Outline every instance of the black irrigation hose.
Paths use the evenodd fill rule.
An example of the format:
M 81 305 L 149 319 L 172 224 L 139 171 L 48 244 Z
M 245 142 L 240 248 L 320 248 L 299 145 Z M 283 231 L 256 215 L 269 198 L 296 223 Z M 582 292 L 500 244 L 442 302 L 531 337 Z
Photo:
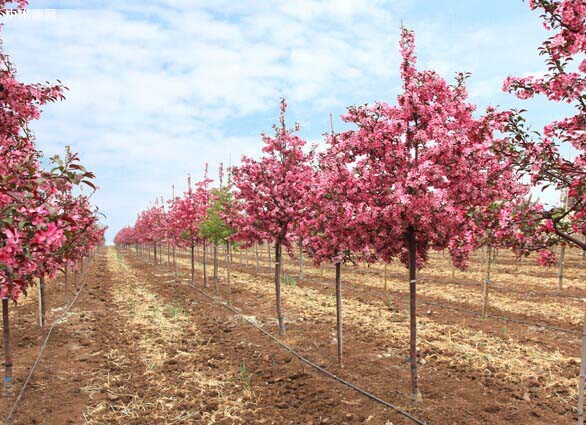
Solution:
M 558 293 L 543 291 L 529 291 L 525 293 L 498 285 L 494 286 L 491 285 L 491 289 L 498 291 L 507 292 L 516 294 L 520 295 L 537 296 L 545 296 L 557 298 L 563 298 L 576 300 L 581 301 L 585 299 L 586 297 L 582 297 L 574 295 Z M 450 285 L 471 286 L 480 287 L 482 284 L 471 282 L 450 282 L 442 283 L 434 282 L 434 284 L 445 285 Z
M 586 299 L 586 296 L 582 297 L 574 295 L 553 292 L 541 291 L 530 291 L 523 293 L 513 289 L 498 285 L 492 285 L 491 288 L 497 291 L 507 292 L 516 294 L 520 295 L 537 296 L 546 296 L 556 298 L 563 298 L 575 300 L 580 301 Z M 481 286 L 481 284 L 472 282 L 463 281 L 457 282 L 437 282 L 437 281 L 433 284 L 444 285 L 476 286 L 477 287 Z M 420 282 L 423 284 L 425 282 Z
M 22 386 L 18 396 L 12 406 L 4 421 L 4 425 L 8 425 L 15 411 L 36 368 L 40 362 L 43 353 L 47 345 L 54 328 L 65 316 L 70 310 L 76 302 L 86 285 L 89 272 L 94 259 L 90 257 L 90 261 L 85 272 L 82 284 L 79 289 L 78 292 L 72 301 L 67 307 L 59 318 L 53 322 L 41 346 L 37 357 L 31 368 L 29 373 Z
M 522 324 L 539 327 L 545 329 L 574 335 L 585 336 L 581 331 L 577 331 L 543 324 L 542 323 L 527 321 L 526 320 L 509 318 L 502 316 L 488 314 L 487 317 L 493 319 L 497 319 Z M 475 316 L 481 316 L 481 313 L 475 311 L 453 306 L 446 304 L 429 301 L 416 300 L 418 304 L 430 305 L 461 312 L 471 314 Z M 557 294 L 553 294 L 545 292 L 543 293 L 532 291 L 527 294 L 540 294 L 565 297 L 580 300 L 584 300 L 584 298 L 576 297 L 571 295 Z M 464 285 L 477 286 L 477 284 L 468 282 L 453 283 L 459 285 Z M 519 292 L 502 287 L 492 288 L 496 289 L 518 293 Z M 406 294 L 394 293 L 394 296 L 401 298 L 405 298 L 409 296 Z M 247 274 L 253 274 L 246 271 L 243 272 Z
M 186 283 L 180 283 L 195 289 L 212 301 L 226 308 L 253 327 L 268 337 L 303 362 L 317 370 L 328 377 L 344 385 L 374 401 L 386 407 L 391 409 L 419 425 L 427 425 L 422 420 L 418 419 L 394 405 L 343 379 L 312 362 L 298 353 L 288 345 L 264 329 L 243 316 L 241 312 L 229 305 L 216 299 L 194 285 Z
M 586 336 L 586 335 L 581 332 L 547 325 L 535 322 L 527 321 L 520 319 L 516 319 L 508 318 L 504 316 L 500 316 L 489 314 L 486 317 L 503 320 L 508 322 L 512 322 L 534 326 L 540 327 L 545 329 L 583 336 Z M 422 304 L 430 305 L 452 310 L 471 314 L 477 316 L 481 316 L 481 313 L 477 312 L 478 311 L 469 310 L 444 304 L 427 301 L 418 301 Z

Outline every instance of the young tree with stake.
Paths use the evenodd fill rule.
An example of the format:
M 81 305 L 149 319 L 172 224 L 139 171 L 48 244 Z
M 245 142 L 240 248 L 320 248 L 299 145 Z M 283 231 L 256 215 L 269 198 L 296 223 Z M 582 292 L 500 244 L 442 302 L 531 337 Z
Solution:
M 402 28 L 401 43 L 403 93 L 399 95 L 397 107 L 382 102 L 349 108 L 343 119 L 356 125 L 359 129 L 343 133 L 336 140 L 336 149 L 345 152 L 347 160 L 355 167 L 359 188 L 364 195 L 366 204 L 358 207 L 356 232 L 364 232 L 369 240 L 369 245 L 383 261 L 388 262 L 397 257 L 409 268 L 410 308 L 410 349 L 411 389 L 414 400 L 421 400 L 417 374 L 416 323 L 416 270 L 425 264 L 430 249 L 441 250 L 448 247 L 457 265 L 462 268 L 473 245 L 449 246 L 450 240 L 471 228 L 471 214 L 475 209 L 483 208 L 498 199 L 505 199 L 517 177 L 505 161 L 496 154 L 494 147 L 503 142 L 495 138 L 495 133 L 504 129 L 509 113 L 498 113 L 494 108 L 488 108 L 485 114 L 477 118 L 473 115 L 476 107 L 466 101 L 465 74 L 458 74 L 455 85 L 449 85 L 434 71 L 419 71 L 415 68 L 414 37 L 412 32 Z
M 275 279 L 276 306 L 280 335 L 286 334 L 281 304 L 281 269 L 282 247 L 292 250 L 292 244 L 296 239 L 293 233 L 297 224 L 304 218 L 305 210 L 299 205 L 304 195 L 310 188 L 312 171 L 311 162 L 314 154 L 303 152 L 306 142 L 294 133 L 299 127 L 289 130 L 285 124 L 286 101 L 282 99 L 281 104 L 279 125 L 274 126 L 275 136 L 262 135 L 263 147 L 263 156 L 258 160 L 243 156 L 241 166 L 232 168 L 236 208 L 240 209 L 237 239 L 249 241 L 266 241 L 275 245 Z

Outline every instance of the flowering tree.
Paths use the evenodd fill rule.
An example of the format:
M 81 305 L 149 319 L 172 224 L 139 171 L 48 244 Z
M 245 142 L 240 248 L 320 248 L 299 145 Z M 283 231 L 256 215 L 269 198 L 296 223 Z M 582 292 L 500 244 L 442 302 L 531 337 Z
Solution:
M 342 303 L 341 278 L 341 266 L 346 263 L 354 263 L 358 259 L 375 260 L 366 248 L 368 243 L 363 234 L 355 231 L 356 217 L 357 213 L 356 208 L 363 199 L 356 176 L 352 168 L 348 166 L 347 152 L 337 149 L 336 142 L 336 136 L 332 134 L 327 140 L 330 148 L 318 156 L 317 170 L 313 175 L 312 189 L 306 192 L 303 202 L 306 213 L 300 223 L 299 233 L 302 239 L 302 245 L 306 252 L 313 258 L 316 265 L 320 265 L 324 262 L 333 263 L 335 267 L 336 307 L 337 317 L 337 337 L 338 365 L 343 368 Z
M 136 237 L 135 230 L 133 226 L 127 226 L 119 230 L 114 239 L 114 243 L 119 246 L 122 246 L 126 248 L 131 245 L 136 244 Z
M 200 230 L 199 234 L 202 239 L 211 241 L 216 247 L 220 244 L 224 244 L 226 247 L 227 273 L 228 302 L 231 303 L 230 272 L 231 262 L 232 242 L 233 236 L 237 230 L 231 226 L 230 214 L 232 214 L 233 208 L 233 197 L 230 186 L 225 186 L 218 188 L 212 189 L 210 195 L 210 205 L 208 209 L 206 217 L 199 225 Z M 219 295 L 219 289 L 217 279 L 215 279 L 216 291 Z M 213 263 L 217 264 L 217 257 Z
M 197 183 L 194 190 L 189 179 L 187 191 L 182 198 L 178 198 L 173 201 L 169 214 L 169 219 L 170 233 L 174 235 L 179 235 L 179 241 L 181 245 L 190 247 L 191 252 L 191 274 L 192 284 L 195 280 L 195 262 L 194 253 L 195 245 L 200 241 L 199 236 L 199 225 L 206 216 L 210 198 L 209 186 L 213 181 L 207 177 L 207 165 L 206 172 L 203 180 Z M 205 239 L 202 241 L 204 245 L 204 286 L 207 286 L 207 279 L 205 254 L 206 243 Z
M 41 162 L 41 154 L 36 148 L 33 135 L 29 128 L 29 122 L 40 118 L 41 106 L 64 99 L 62 85 L 23 84 L 16 79 L 16 71 L 0 47 L 0 294 L 3 310 L 4 349 L 6 358 L 5 383 L 10 383 L 12 362 L 10 347 L 8 315 L 8 300 L 16 301 L 37 279 L 41 279 L 41 301 L 44 275 L 52 275 L 68 261 L 68 256 L 80 246 L 81 234 L 86 233 L 95 222 L 84 200 L 71 194 L 74 186 L 82 184 L 95 188 L 91 180 L 94 176 L 82 167 L 77 156 L 68 150 L 63 158 L 56 156 L 50 159 L 50 169 L 43 169 Z M 5 15 L 8 3 L 15 3 L 18 10 L 26 7 L 26 1 L 9 2 L 1 0 L 0 5 L 0 15 Z M 41 324 L 44 309 L 40 309 Z
M 563 264 L 563 250 L 565 245 L 572 245 L 580 248 L 586 254 L 586 58 L 586 0 L 529 0 L 530 9 L 540 11 L 544 27 L 555 33 L 541 44 L 539 51 L 546 59 L 548 71 L 543 77 L 508 77 L 502 87 L 523 100 L 542 94 L 550 101 L 567 103 L 575 106 L 575 113 L 569 117 L 551 122 L 544 127 L 543 132 L 535 137 L 525 127 L 523 117 L 519 114 L 512 117 L 510 127 L 515 137 L 506 151 L 513 163 L 530 176 L 532 183 L 546 187 L 553 187 L 562 193 L 566 200 L 560 207 L 545 208 L 533 215 L 532 219 L 540 224 L 539 231 L 533 234 L 533 246 L 541 250 L 540 256 L 541 262 L 555 263 L 555 257 L 550 247 L 561 243 L 560 274 L 559 288 L 561 289 L 561 275 Z M 584 424 L 584 397 L 586 382 L 586 338 L 582 340 L 582 362 L 580 372 L 578 404 L 578 424 Z M 575 150 L 575 158 L 564 158 L 559 150 L 561 146 Z M 575 59 L 579 61 L 578 66 L 573 65 Z M 583 328 L 586 333 L 586 321 Z
M 275 277 L 276 305 L 280 334 L 285 334 L 285 329 L 281 305 L 281 254 L 283 246 L 290 250 L 295 237 L 292 232 L 305 214 L 304 208 L 300 207 L 300 202 L 306 192 L 310 189 L 312 170 L 310 163 L 314 154 L 303 152 L 306 142 L 294 133 L 298 128 L 288 130 L 285 124 L 286 101 L 281 99 L 280 126 L 274 125 L 275 136 L 261 135 L 264 146 L 262 150 L 264 155 L 258 160 L 243 156 L 241 165 L 232 168 L 236 205 L 241 211 L 235 237 L 250 244 L 254 241 L 266 241 L 275 243 Z
M 433 71 L 419 71 L 415 68 L 414 37 L 413 32 L 403 29 L 400 43 L 402 56 L 401 73 L 403 92 L 398 98 L 398 106 L 390 106 L 383 102 L 350 108 L 343 118 L 346 122 L 355 123 L 359 129 L 342 133 L 336 143 L 337 149 L 347 152 L 346 157 L 354 165 L 358 183 L 365 197 L 363 202 L 358 204 L 356 231 L 360 230 L 369 236 L 369 245 L 383 261 L 388 262 L 398 256 L 409 269 L 410 299 L 410 359 L 413 395 L 416 400 L 421 398 L 417 382 L 416 317 L 416 270 L 425 264 L 430 249 L 449 249 L 458 267 L 465 267 L 465 260 L 473 244 L 450 245 L 450 240 L 470 228 L 471 213 L 499 199 L 508 199 L 512 183 L 517 181 L 516 175 L 494 151 L 494 146 L 504 142 L 495 139 L 495 132 L 504 129 L 509 115 L 490 108 L 479 118 L 474 117 L 475 106 L 466 102 L 465 74 L 459 74 L 454 85 L 449 85 Z
M 541 242 L 533 244 L 545 249 L 559 243 L 573 245 L 586 250 L 586 146 L 586 58 L 586 0 L 530 0 L 530 9 L 541 10 L 544 27 L 556 33 L 542 43 L 539 53 L 546 58 L 548 73 L 541 77 L 506 78 L 502 89 L 513 93 L 521 99 L 527 99 L 540 94 L 555 102 L 565 102 L 576 106 L 576 113 L 569 117 L 554 121 L 544 127 L 543 134 L 533 137 L 526 129 L 522 115 L 511 116 L 510 128 L 516 136 L 504 151 L 514 163 L 530 176 L 533 184 L 545 187 L 553 187 L 567 196 L 568 201 L 560 207 L 545 208 L 533 216 L 534 220 L 543 223 L 536 236 Z M 574 159 L 562 157 L 559 147 L 563 145 L 573 148 L 576 152 Z M 542 261 L 556 261 L 551 252 L 541 252 Z M 574 58 L 581 61 L 576 69 L 572 66 Z

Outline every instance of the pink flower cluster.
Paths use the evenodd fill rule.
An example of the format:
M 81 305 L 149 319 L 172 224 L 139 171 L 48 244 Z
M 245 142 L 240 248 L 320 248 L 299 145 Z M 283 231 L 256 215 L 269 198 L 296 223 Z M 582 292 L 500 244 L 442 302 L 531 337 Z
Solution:
M 512 138 L 513 146 L 509 151 L 514 160 L 514 165 L 525 169 L 531 177 L 532 183 L 554 187 L 569 197 L 567 204 L 562 208 L 555 208 L 541 212 L 541 221 L 550 221 L 542 228 L 547 230 L 553 238 L 550 243 L 555 243 L 555 238 L 564 243 L 575 244 L 586 251 L 586 172 L 586 71 L 586 0 L 530 0 L 531 9 L 540 10 L 545 28 L 555 33 L 543 42 L 539 52 L 546 58 L 548 73 L 542 77 L 506 78 L 503 89 L 515 93 L 520 99 L 526 99 L 542 93 L 551 101 L 572 103 L 576 106 L 577 113 L 570 117 L 552 122 L 544 127 L 543 135 L 536 137 L 526 130 L 520 118 L 513 119 L 511 127 L 516 137 Z M 565 158 L 560 154 L 559 146 L 565 144 L 572 146 L 576 153 L 574 158 Z M 576 70 L 569 69 L 574 59 L 581 60 Z
M 7 56 L 0 50 L 0 150 L 0 297 L 16 301 L 39 276 L 52 275 L 63 266 L 75 262 L 88 253 L 92 247 L 103 241 L 104 229 L 99 226 L 96 212 L 90 205 L 86 196 L 73 194 L 73 187 L 82 183 L 95 189 L 91 180 L 94 176 L 80 165 L 78 157 L 67 150 L 65 158 L 52 157 L 50 170 L 45 170 L 40 163 L 41 154 L 36 148 L 28 124 L 40 117 L 40 108 L 47 103 L 63 99 L 61 85 L 47 86 L 36 84 L 23 84 L 16 79 L 15 71 Z M 5 12 L 6 1 L 0 1 L 0 12 Z M 27 2 L 19 1 L 19 7 L 24 7 Z

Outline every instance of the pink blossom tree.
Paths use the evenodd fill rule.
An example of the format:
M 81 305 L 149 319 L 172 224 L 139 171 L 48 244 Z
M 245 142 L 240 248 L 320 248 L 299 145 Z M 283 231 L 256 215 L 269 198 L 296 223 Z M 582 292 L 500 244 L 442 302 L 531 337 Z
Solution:
M 232 168 L 235 201 L 241 212 L 235 238 L 250 244 L 254 241 L 266 241 L 275 243 L 275 277 L 276 307 L 280 334 L 285 335 L 285 328 L 281 304 L 281 259 L 283 246 L 291 252 L 292 244 L 296 239 L 293 233 L 297 225 L 305 215 L 305 210 L 300 204 L 304 195 L 311 188 L 311 181 L 313 152 L 303 152 L 306 142 L 294 133 L 298 128 L 288 129 L 285 123 L 286 101 L 281 99 L 280 124 L 274 126 L 275 137 L 262 134 L 263 148 L 263 156 L 258 160 L 243 156 L 241 165 Z
M 568 197 L 568 202 L 561 207 L 546 208 L 534 215 L 534 220 L 543 222 L 542 231 L 537 237 L 543 238 L 547 236 L 550 240 L 545 244 L 552 246 L 559 243 L 574 245 L 586 252 L 586 132 L 586 60 L 586 0 L 530 0 L 531 9 L 540 11 L 544 27 L 556 33 L 543 42 L 539 53 L 546 58 L 548 72 L 542 77 L 506 78 L 502 89 L 513 93 L 523 100 L 542 94 L 554 102 L 564 102 L 575 106 L 577 112 L 569 117 L 554 121 L 545 126 L 542 134 L 529 133 L 520 114 L 512 117 L 510 128 L 516 136 L 505 151 L 512 161 L 530 176 L 533 184 L 557 189 Z M 564 158 L 560 152 L 560 146 L 575 149 L 575 158 Z M 553 259 L 553 255 L 543 252 L 540 257 Z M 580 61 L 577 67 L 572 66 L 574 58 Z
M 189 247 L 191 254 L 191 275 L 192 283 L 195 283 L 195 245 L 201 241 L 203 244 L 203 281 L 204 287 L 207 287 L 206 254 L 206 239 L 200 240 L 199 229 L 200 223 L 205 219 L 210 203 L 210 191 L 209 186 L 214 181 L 207 177 L 207 165 L 204 179 L 196 183 L 194 189 L 191 184 L 191 180 L 188 181 L 188 189 L 182 198 L 177 198 L 172 202 L 172 206 L 169 212 L 169 224 L 172 228 L 170 231 L 181 245 Z
M 366 200 L 358 206 L 356 231 L 366 232 L 369 239 L 369 245 L 383 261 L 389 262 L 397 256 L 409 268 L 410 306 L 410 346 L 411 390 L 415 401 L 421 398 L 417 380 L 416 319 L 416 270 L 425 264 L 430 249 L 449 249 L 453 257 L 460 259 L 456 265 L 463 267 L 468 253 L 472 248 L 472 244 L 450 245 L 449 241 L 469 230 L 472 212 L 500 199 L 508 199 L 512 184 L 518 179 L 515 173 L 493 148 L 504 142 L 496 138 L 497 132 L 504 130 L 509 114 L 497 112 L 494 108 L 489 108 L 477 119 L 474 115 L 475 107 L 466 101 L 465 74 L 459 74 L 454 85 L 449 85 L 434 71 L 419 71 L 415 68 L 414 37 L 413 32 L 403 29 L 401 39 L 403 93 L 398 96 L 398 106 L 391 106 L 383 102 L 349 108 L 343 119 L 356 125 L 359 129 L 342 133 L 337 142 L 337 149 L 347 152 L 346 156 L 354 166 L 358 182 Z
M 317 170 L 312 174 L 312 187 L 305 194 L 302 204 L 305 210 L 305 214 L 301 219 L 298 232 L 302 240 L 302 246 L 317 265 L 327 262 L 335 265 L 335 273 L 337 332 L 337 350 L 339 367 L 343 367 L 342 296 L 341 270 L 343 264 L 354 263 L 358 259 L 367 259 L 374 260 L 373 256 L 366 255 L 365 249 L 367 242 L 363 233 L 355 232 L 356 208 L 363 199 L 356 176 L 348 163 L 346 152 L 336 149 L 336 135 L 330 135 L 327 140 L 331 147 L 318 156 Z
M 0 295 L 2 299 L 5 361 L 6 365 L 4 382 L 9 384 L 11 377 L 12 357 L 10 347 L 8 312 L 8 300 L 16 301 L 40 277 L 42 290 L 44 276 L 54 274 L 67 260 L 66 251 L 71 250 L 86 217 L 72 215 L 72 206 L 64 208 L 63 200 L 71 198 L 71 192 L 76 185 L 83 184 L 93 187 L 93 174 L 86 171 L 79 163 L 77 156 L 68 151 L 64 157 L 52 157 L 50 169 L 45 170 L 41 163 L 42 154 L 36 148 L 33 135 L 29 128 L 29 123 L 40 118 L 41 108 L 48 103 L 63 99 L 63 88 L 60 83 L 56 85 L 26 84 L 19 82 L 8 56 L 0 48 L 0 252 Z M 7 14 L 7 5 L 13 3 L 20 10 L 26 6 L 26 1 L 9 2 L 1 0 L 0 5 L 0 15 Z M 73 205 L 81 206 L 79 199 Z
M 510 157 L 512 162 L 530 176 L 533 184 L 543 187 L 554 187 L 566 197 L 564 204 L 558 207 L 543 208 L 532 215 L 533 222 L 540 224 L 539 231 L 530 235 L 532 249 L 540 249 L 540 262 L 555 263 L 555 256 L 550 248 L 561 243 L 560 274 L 559 288 L 561 289 L 561 279 L 563 267 L 563 250 L 566 245 L 577 246 L 586 255 L 586 60 L 586 0 L 529 0 L 530 9 L 540 11 L 544 27 L 553 33 L 540 47 L 539 52 L 546 60 L 548 71 L 543 77 L 510 77 L 505 80 L 502 89 L 513 93 L 522 100 L 542 95 L 552 102 L 563 102 L 575 106 L 575 113 L 568 117 L 551 122 L 544 127 L 542 134 L 528 131 L 521 113 L 511 117 L 510 129 L 515 135 L 510 145 L 503 151 Z M 586 381 L 586 338 L 583 338 L 578 398 L 578 424 L 584 424 L 584 404 Z M 560 151 L 561 147 L 574 150 L 575 158 L 565 158 Z

